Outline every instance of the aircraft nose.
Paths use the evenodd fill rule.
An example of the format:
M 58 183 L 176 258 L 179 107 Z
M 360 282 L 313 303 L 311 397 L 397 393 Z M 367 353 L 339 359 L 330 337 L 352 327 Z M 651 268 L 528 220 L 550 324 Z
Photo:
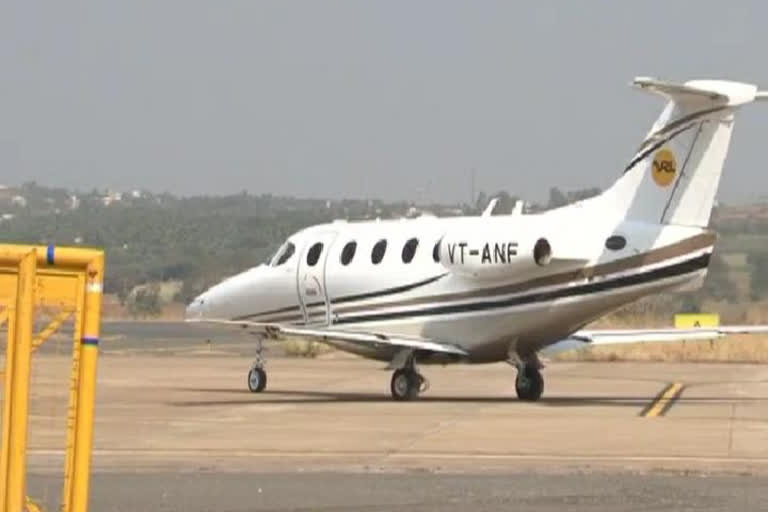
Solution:
M 200 319 L 204 317 L 206 297 L 204 293 L 194 299 L 187 307 L 185 311 L 185 317 L 187 320 L 194 319 Z

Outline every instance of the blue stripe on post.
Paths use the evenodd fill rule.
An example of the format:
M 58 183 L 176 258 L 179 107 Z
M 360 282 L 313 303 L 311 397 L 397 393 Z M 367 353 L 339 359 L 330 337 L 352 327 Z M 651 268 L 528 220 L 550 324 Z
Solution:
M 47 248 L 47 263 L 50 265 L 54 265 L 55 257 L 55 246 L 50 244 Z
M 87 345 L 98 346 L 99 342 L 99 339 L 95 337 L 84 337 L 80 340 L 83 345 Z

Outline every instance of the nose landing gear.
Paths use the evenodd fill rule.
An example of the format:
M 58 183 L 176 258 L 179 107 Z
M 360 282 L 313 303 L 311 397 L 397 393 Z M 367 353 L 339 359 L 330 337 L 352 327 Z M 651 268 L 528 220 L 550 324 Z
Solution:
M 264 369 L 258 366 L 254 366 L 249 370 L 248 375 L 247 384 L 248 382 L 248 388 L 250 391 L 255 393 L 263 391 L 266 387 L 267 381 L 267 375 Z
M 247 382 L 249 391 L 256 393 L 261 392 L 266 388 L 267 382 L 267 374 L 264 369 L 265 361 L 262 355 L 263 347 L 263 338 L 259 336 L 257 339 L 257 358 L 254 360 L 248 373 Z

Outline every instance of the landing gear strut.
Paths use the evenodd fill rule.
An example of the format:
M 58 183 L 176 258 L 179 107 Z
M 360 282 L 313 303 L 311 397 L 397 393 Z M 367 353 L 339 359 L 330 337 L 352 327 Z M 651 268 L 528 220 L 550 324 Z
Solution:
M 518 398 L 523 401 L 537 401 L 542 395 L 544 388 L 544 381 L 540 371 L 537 367 L 531 364 L 525 364 L 518 368 L 518 373 L 515 384 L 515 387 Z
M 398 401 L 407 401 L 416 399 L 421 392 L 426 390 L 428 386 L 427 380 L 416 370 L 413 356 L 410 356 L 407 361 L 404 367 L 398 369 L 393 373 L 390 386 L 392 398 Z
M 266 388 L 267 382 L 267 372 L 264 370 L 265 360 L 262 355 L 263 347 L 263 338 L 258 336 L 257 343 L 257 357 L 253 362 L 249 371 L 247 381 L 249 391 L 256 393 L 261 392 Z

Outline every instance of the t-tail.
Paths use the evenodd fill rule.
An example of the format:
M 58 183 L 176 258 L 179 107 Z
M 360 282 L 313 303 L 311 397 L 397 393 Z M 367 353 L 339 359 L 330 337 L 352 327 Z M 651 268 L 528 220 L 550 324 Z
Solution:
M 678 84 L 663 82 L 648 78 L 638 78 L 633 81 L 636 87 L 658 94 L 668 99 L 668 103 L 618 180 L 599 197 L 600 204 L 622 214 L 625 219 L 654 223 L 706 227 L 709 222 L 719 182 L 729 145 L 736 111 L 742 106 L 757 100 L 768 100 L 768 92 L 759 92 L 755 85 L 728 81 L 710 80 L 699 80 Z

